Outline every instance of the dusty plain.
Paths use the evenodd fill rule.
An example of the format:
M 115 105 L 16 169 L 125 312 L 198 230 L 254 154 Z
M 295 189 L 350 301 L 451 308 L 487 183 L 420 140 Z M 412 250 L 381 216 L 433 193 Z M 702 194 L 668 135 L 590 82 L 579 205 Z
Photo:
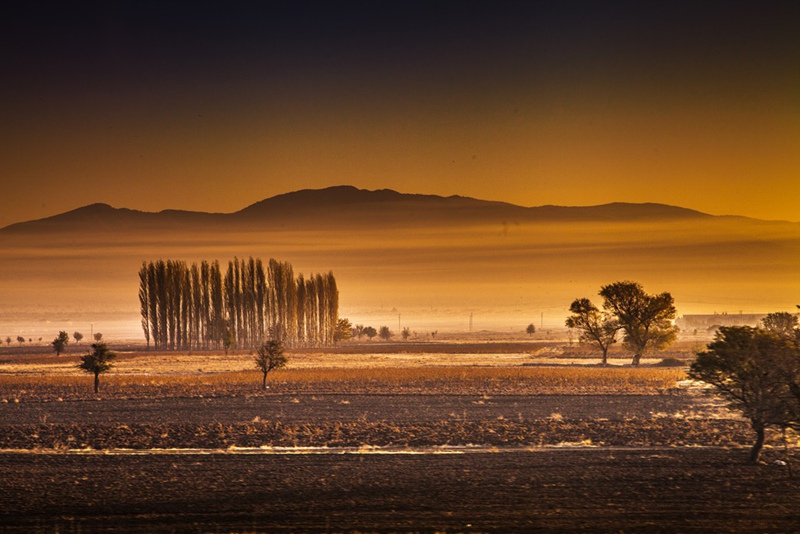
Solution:
M 792 469 L 800 458 L 795 442 L 773 432 L 761 465 L 745 464 L 752 435 L 746 422 L 685 380 L 684 367 L 658 366 L 663 354 L 637 369 L 629 367 L 626 353 L 613 352 L 610 366 L 599 366 L 596 355 L 565 343 L 532 340 L 503 343 L 356 343 L 333 350 L 289 351 L 289 368 L 271 374 L 264 392 L 248 352 L 155 353 L 121 345 L 115 368 L 102 377 L 100 395 L 91 392 L 91 379 L 74 368 L 84 345 L 58 357 L 34 347 L 0 349 L 0 532 L 528 532 L 532 531 L 697 532 L 792 532 L 800 526 L 800 482 Z M 677 344 L 667 356 L 689 359 L 695 343 Z

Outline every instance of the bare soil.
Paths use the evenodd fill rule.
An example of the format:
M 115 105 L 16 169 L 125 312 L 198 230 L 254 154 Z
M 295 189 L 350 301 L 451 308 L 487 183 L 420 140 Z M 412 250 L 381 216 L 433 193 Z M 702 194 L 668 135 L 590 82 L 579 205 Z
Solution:
M 796 532 L 800 521 L 800 485 L 787 474 L 786 468 L 770 461 L 758 466 L 743 465 L 744 452 L 737 449 L 680 448 L 676 449 L 575 450 L 567 449 L 506 453 L 475 453 L 459 455 L 244 455 L 208 454 L 128 456 L 0 454 L 0 530 L 5 532 L 511 532 Z
M 504 420 L 520 422 L 542 419 L 572 419 L 625 421 L 633 419 L 670 418 L 689 419 L 716 418 L 721 408 L 704 397 L 686 393 L 669 395 L 488 395 L 326 394 L 275 394 L 208 398 L 188 397 L 118 398 L 106 397 L 58 402 L 27 401 L 16 403 L 0 403 L 0 422 L 19 424 L 54 423 L 65 424 L 156 423 L 224 424 L 253 422 L 258 420 L 292 422 L 360 421 L 421 422 L 454 421 L 489 421 Z
M 761 465 L 745 465 L 753 435 L 746 422 L 687 385 L 643 394 L 590 394 L 566 389 L 559 394 L 523 394 L 524 384 L 486 387 L 465 375 L 442 393 L 440 382 L 424 384 L 412 393 L 390 382 L 382 394 L 352 393 L 347 383 L 326 382 L 326 393 L 309 391 L 295 384 L 274 384 L 269 392 L 254 392 L 252 383 L 221 383 L 219 373 L 202 392 L 185 390 L 193 384 L 143 385 L 130 392 L 109 379 L 100 397 L 85 392 L 85 384 L 70 385 L 79 376 L 72 363 L 49 356 L 9 356 L 0 370 L 7 374 L 0 410 L 0 532 L 709 532 L 792 532 L 800 526 L 800 482 L 791 476 L 800 457 L 797 447 L 784 448 L 779 435 L 772 432 Z M 154 376 L 207 376 L 208 368 L 225 369 L 226 359 L 209 355 L 121 355 L 119 370 L 135 374 L 150 369 Z M 358 366 L 425 366 L 438 358 L 459 359 L 461 366 L 495 356 L 456 352 L 438 355 L 402 354 L 299 355 L 294 358 L 311 368 L 335 356 Z M 529 353 L 508 353 L 505 365 L 530 357 Z M 244 368 L 251 358 L 241 354 L 231 361 Z

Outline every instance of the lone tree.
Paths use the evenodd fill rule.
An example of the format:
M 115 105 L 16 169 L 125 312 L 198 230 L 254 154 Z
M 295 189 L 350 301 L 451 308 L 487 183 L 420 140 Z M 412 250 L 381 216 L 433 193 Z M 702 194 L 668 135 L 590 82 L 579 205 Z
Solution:
M 602 352 L 602 364 L 607 366 L 607 357 L 609 348 L 616 342 L 617 333 L 621 327 L 619 323 L 611 313 L 599 310 L 588 298 L 581 298 L 573 301 L 570 307 L 571 316 L 566 319 L 565 324 L 568 328 L 578 330 L 580 343 L 598 347 Z
M 380 338 L 386 341 L 387 341 L 391 338 L 393 334 L 390 329 L 386 326 L 381 326 L 379 330 L 379 334 Z
M 22 336 L 17 336 L 16 341 L 21 345 L 25 342 L 25 338 Z
M 797 427 L 799 422 L 798 399 L 791 390 L 792 383 L 798 383 L 797 364 L 800 354 L 797 345 L 787 338 L 770 331 L 746 326 L 723 327 L 719 330 L 705 352 L 699 352 L 688 373 L 689 377 L 709 384 L 728 401 L 731 406 L 741 411 L 750 421 L 751 426 L 756 434 L 756 440 L 750 452 L 750 463 L 756 463 L 760 456 L 765 437 L 765 430 L 768 426 L 787 427 Z M 787 370 L 795 376 L 787 376 Z
M 99 378 L 100 374 L 106 372 L 112 368 L 111 360 L 113 360 L 117 355 L 109 350 L 105 343 L 99 342 L 91 345 L 93 351 L 81 357 L 81 362 L 77 367 L 89 373 L 94 373 L 94 392 L 96 395 L 99 391 Z
M 268 373 L 273 370 L 283 368 L 287 362 L 287 358 L 284 354 L 283 344 L 279 341 L 270 339 L 259 347 L 256 352 L 255 360 L 255 365 L 263 373 L 262 386 L 262 390 L 267 390 L 266 382 Z
M 51 344 L 57 356 L 64 352 L 69 342 L 69 335 L 64 331 L 60 331 L 57 337 L 53 340 Z
M 639 283 L 624 281 L 603 286 L 598 294 L 604 298 L 603 308 L 614 315 L 624 333 L 623 345 L 634 353 L 631 365 L 638 366 L 643 354 L 651 350 L 661 350 L 674 341 L 678 330 L 671 322 L 676 316 L 673 297 L 667 292 L 656 295 L 648 295 Z
M 363 332 L 368 338 L 370 340 L 376 336 L 377 332 L 375 328 L 371 326 L 366 326 L 368 327 L 365 327 Z
M 103 334 L 99 332 L 93 334 L 93 336 L 95 341 L 99 343 L 100 342 L 101 342 L 103 338 Z
M 73 333 L 73 337 L 76 343 L 76 344 L 80 344 L 80 343 L 84 336 L 79 332 L 77 331 Z
M 536 329 L 533 323 L 532 323 L 528 325 L 526 329 L 526 334 L 527 332 L 529 336 L 531 336 L 535 333 Z
M 401 333 L 402 338 L 407 341 L 410 337 L 411 336 L 411 332 L 410 327 L 404 327 Z

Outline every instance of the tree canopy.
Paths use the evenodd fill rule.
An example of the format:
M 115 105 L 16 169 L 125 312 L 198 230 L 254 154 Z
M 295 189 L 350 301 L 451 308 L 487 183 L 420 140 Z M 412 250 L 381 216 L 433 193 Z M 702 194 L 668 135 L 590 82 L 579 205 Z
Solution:
M 622 281 L 603 286 L 598 294 L 604 298 L 603 308 L 614 315 L 624 333 L 623 346 L 635 353 L 631 365 L 639 365 L 642 356 L 649 351 L 663 349 L 676 339 L 678 328 L 671 322 L 677 316 L 673 298 L 667 291 L 656 295 L 648 295 L 639 283 L 628 281 Z
M 757 462 L 765 439 L 765 429 L 770 426 L 799 428 L 800 424 L 800 373 L 798 367 L 800 356 L 797 343 L 785 336 L 764 329 L 745 326 L 722 326 L 704 352 L 699 352 L 689 371 L 689 377 L 709 384 L 728 401 L 732 407 L 739 410 L 750 420 L 751 426 L 756 433 L 756 440 L 751 450 L 750 461 Z
M 353 332 L 353 328 L 348 318 L 340 318 L 337 322 L 335 331 L 334 336 L 334 342 L 346 341 L 352 338 Z
M 279 340 L 271 339 L 259 346 L 254 360 L 256 367 L 263 373 L 262 385 L 262 389 L 267 389 L 266 382 L 268 373 L 273 370 L 283 368 L 286 364 L 288 360 L 284 353 L 283 345 Z
M 99 375 L 106 372 L 112 368 L 112 360 L 116 358 L 116 354 L 110 351 L 105 343 L 98 342 L 91 345 L 92 351 L 85 355 L 81 356 L 81 363 L 76 366 L 89 373 L 94 373 L 94 392 L 99 393 Z
M 599 348 L 602 352 L 602 364 L 607 365 L 608 350 L 616 341 L 617 332 L 621 327 L 619 321 L 609 312 L 599 310 L 588 298 L 581 298 L 573 301 L 570 307 L 571 316 L 566 319 L 565 323 L 568 328 L 579 330 L 579 339 L 582 344 L 587 344 Z
M 393 334 L 389 328 L 388 326 L 381 326 L 379 330 L 379 337 L 384 340 L 387 341 L 393 336 Z
M 785 336 L 794 336 L 797 328 L 798 328 L 798 316 L 786 312 L 773 312 L 775 313 L 770 313 L 762 319 L 761 323 L 764 329 Z
M 69 342 L 69 336 L 66 331 L 60 331 L 57 337 L 53 340 L 51 344 L 57 356 L 64 352 Z M 10 344 L 10 337 L 9 342 Z

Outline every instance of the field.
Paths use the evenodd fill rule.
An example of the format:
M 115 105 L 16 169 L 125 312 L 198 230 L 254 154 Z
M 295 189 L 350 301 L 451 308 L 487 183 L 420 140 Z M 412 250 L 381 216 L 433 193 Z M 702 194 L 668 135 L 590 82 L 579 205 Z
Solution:
M 800 484 L 791 469 L 800 457 L 794 442 L 772 433 L 761 465 L 744 464 L 752 437 L 747 423 L 685 379 L 685 368 L 659 366 L 656 358 L 639 368 L 629 368 L 625 354 L 616 354 L 611 366 L 598 366 L 596 356 L 559 343 L 461 343 L 450 341 L 434 344 L 354 345 L 330 351 L 290 351 L 288 368 L 270 374 L 265 392 L 248 353 L 153 353 L 133 347 L 121 351 L 114 369 L 102 377 L 100 395 L 92 394 L 91 379 L 75 370 L 76 352 L 59 357 L 33 350 L 22 355 L 9 348 L 0 353 L 0 532 L 186 531 L 195 532 L 353 532 L 663 531 L 788 532 L 800 525 Z M 692 346 L 678 346 L 670 356 L 689 358 Z

